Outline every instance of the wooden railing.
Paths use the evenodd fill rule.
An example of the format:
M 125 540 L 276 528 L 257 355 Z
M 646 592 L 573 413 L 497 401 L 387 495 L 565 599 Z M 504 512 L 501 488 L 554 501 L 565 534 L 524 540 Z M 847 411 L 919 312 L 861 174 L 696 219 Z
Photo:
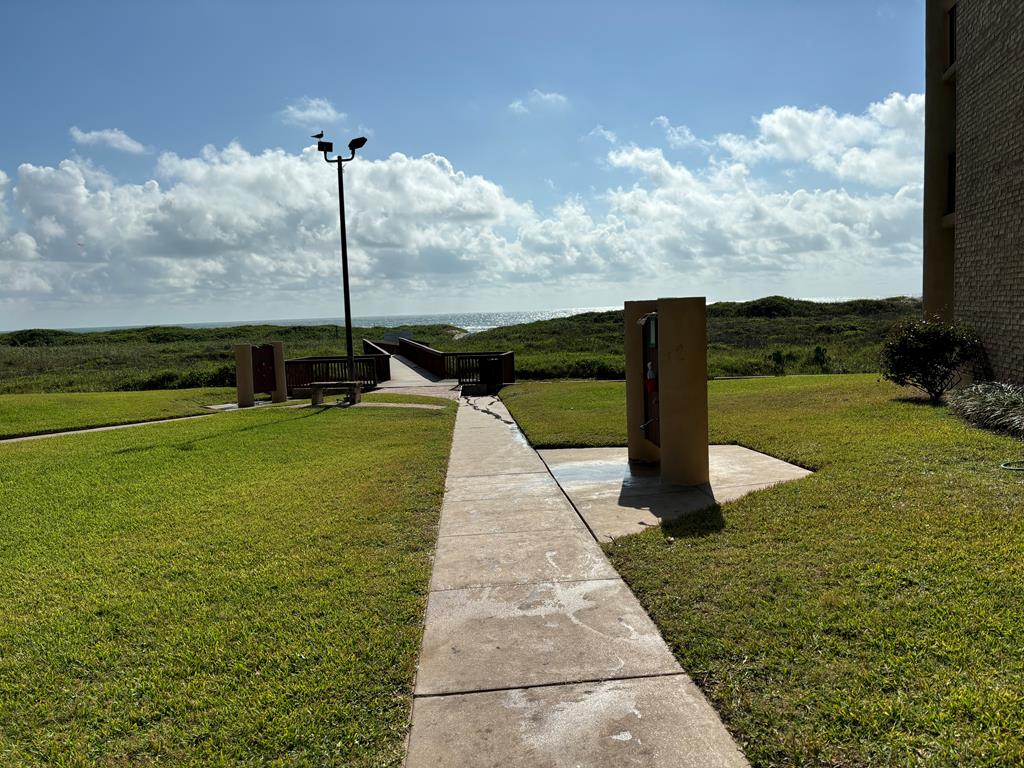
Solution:
M 451 379 L 458 379 L 458 363 L 459 353 L 442 353 L 444 356 L 444 378 Z
M 426 370 L 439 378 L 454 378 L 454 375 L 449 374 L 446 357 L 446 353 L 441 352 L 425 345 L 402 337 L 398 343 L 398 353 L 414 364 Z
M 365 338 L 361 340 L 362 342 L 364 355 L 390 355 L 392 353 L 382 347 L 381 343 L 371 341 Z
M 483 383 L 498 386 L 515 381 L 515 364 L 513 352 L 473 352 L 469 353 L 441 352 L 418 342 L 402 338 L 399 342 L 399 354 L 437 377 L 445 379 L 457 379 L 460 384 L 478 384 Z
M 498 386 L 515 382 L 515 375 L 514 352 L 501 353 L 454 353 L 455 375 L 460 384 L 487 384 Z
M 379 376 L 386 366 L 389 372 L 389 358 L 378 355 L 363 355 L 354 357 L 354 372 L 349 371 L 347 358 L 342 356 L 331 356 L 298 358 L 285 361 L 286 381 L 289 394 L 293 389 L 308 387 L 312 381 L 341 381 L 358 382 L 368 386 L 373 386 L 384 380 Z
M 391 353 L 376 343 L 366 339 L 362 339 L 363 349 L 364 356 L 370 356 L 374 358 L 377 378 L 378 383 L 390 380 L 391 376 L 390 369 L 390 361 Z

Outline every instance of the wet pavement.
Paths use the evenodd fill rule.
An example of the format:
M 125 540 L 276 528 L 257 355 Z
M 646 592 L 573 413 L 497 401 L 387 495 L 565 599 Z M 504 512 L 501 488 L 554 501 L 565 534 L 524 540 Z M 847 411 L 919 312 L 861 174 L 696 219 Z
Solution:
M 605 542 L 733 500 L 753 491 L 767 488 L 780 483 L 804 478 L 813 473 L 805 469 L 756 451 L 737 445 L 714 445 L 709 447 L 710 484 L 696 487 L 673 486 L 662 481 L 656 466 L 630 465 L 625 448 L 552 449 L 539 452 L 552 474 L 599 541 Z

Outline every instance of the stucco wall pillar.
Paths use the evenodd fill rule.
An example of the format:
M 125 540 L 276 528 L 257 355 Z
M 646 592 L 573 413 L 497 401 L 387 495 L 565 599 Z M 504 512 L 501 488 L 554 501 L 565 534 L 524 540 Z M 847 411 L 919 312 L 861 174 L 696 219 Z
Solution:
M 272 394 L 272 402 L 277 403 L 285 402 L 287 399 L 287 388 L 283 342 L 272 342 L 274 354 L 274 362 L 276 389 Z
M 255 404 L 252 359 L 252 346 L 247 344 L 235 345 L 237 403 L 239 408 L 251 407 Z
M 659 299 L 657 303 L 658 323 L 658 361 L 660 436 L 660 473 L 663 480 L 676 485 L 701 485 L 709 482 L 707 373 L 706 304 L 704 296 L 689 298 Z

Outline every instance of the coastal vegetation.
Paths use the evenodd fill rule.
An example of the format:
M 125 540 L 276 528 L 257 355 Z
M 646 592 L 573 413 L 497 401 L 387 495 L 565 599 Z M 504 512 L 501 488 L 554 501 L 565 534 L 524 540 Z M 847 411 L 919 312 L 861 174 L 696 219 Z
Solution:
M 888 331 L 900 320 L 921 315 L 920 300 L 902 297 L 880 300 L 859 300 L 833 303 L 802 301 L 775 296 L 747 302 L 721 302 L 707 306 L 708 368 L 710 377 L 869 372 L 878 371 L 878 355 Z M 624 379 L 623 311 L 580 314 L 565 318 L 497 328 L 462 338 L 447 348 L 470 351 L 515 350 L 518 377 L 524 379 L 580 378 Z
M 161 326 L 94 332 L 80 332 L 33 329 L 0 334 L 0 393 L 141 390 L 234 386 L 234 344 L 283 341 L 288 357 L 322 354 L 345 354 L 345 328 L 334 325 L 308 326 L 282 326 L 254 325 L 219 328 L 190 328 L 174 326 Z M 388 333 L 410 333 L 428 343 L 439 343 L 460 331 L 450 326 L 418 326 L 414 327 L 355 329 L 354 337 L 359 351 L 361 337 L 381 338 Z
M 433 400 L 442 410 L 262 408 L 192 420 L 0 445 L 0 763 L 7 765 L 333 765 L 354 768 L 402 764 L 434 541 L 456 404 Z M 113 396 L 131 402 L 133 392 Z
M 261 326 L 220 328 L 157 327 L 86 333 L 50 330 L 27 330 L 0 334 L 0 392 L 56 392 L 164 389 L 234 385 L 233 344 L 284 341 L 287 357 L 344 353 L 344 330 L 336 326 Z M 888 331 L 897 321 L 920 316 L 920 300 L 905 298 L 824 303 L 769 297 L 749 302 L 724 302 L 708 305 L 709 375 L 715 377 L 764 375 L 872 372 L 878 370 L 878 354 Z M 355 338 L 383 339 L 385 335 L 403 333 L 444 351 L 515 351 L 519 379 L 581 378 L 620 379 L 624 376 L 622 311 L 588 313 L 467 334 L 460 328 L 442 325 L 355 329 Z
M 1024 638 L 1024 534 L 1020 479 L 999 464 L 1021 456 L 1020 441 L 976 428 L 875 376 L 790 376 L 773 379 L 709 382 L 711 443 L 737 443 L 816 470 L 809 478 L 774 487 L 606 546 L 608 555 L 660 628 L 684 668 L 704 690 L 755 766 L 944 765 L 1003 766 L 1024 764 L 1024 672 L 1019 654 Z M 527 382 L 504 389 L 501 396 L 534 445 L 625 445 L 624 385 L 611 382 Z

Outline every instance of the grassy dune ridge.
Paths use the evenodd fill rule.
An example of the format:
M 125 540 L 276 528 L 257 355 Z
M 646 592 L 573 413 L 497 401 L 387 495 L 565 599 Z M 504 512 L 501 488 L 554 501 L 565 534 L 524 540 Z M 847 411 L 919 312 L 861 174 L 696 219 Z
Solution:
M 287 357 L 344 353 L 344 331 L 336 326 L 243 326 L 206 329 L 159 327 L 90 333 L 44 330 L 30 330 L 0 334 L 0 393 L 166 389 L 234 385 L 233 344 L 283 340 Z M 904 298 L 823 303 L 769 297 L 750 302 L 713 304 L 708 307 L 709 372 L 712 377 L 791 373 L 867 372 L 877 370 L 877 354 L 885 334 L 899 319 L 921 316 L 920 300 Z M 378 339 L 391 332 L 405 332 L 426 343 L 446 351 L 516 351 L 518 377 L 525 379 L 562 378 L 623 378 L 623 320 L 621 311 L 591 313 L 467 334 L 451 325 L 355 329 L 355 338 Z
M 877 371 L 877 356 L 885 336 L 897 321 L 922 314 L 920 300 L 904 298 L 823 303 L 770 297 L 748 302 L 724 302 L 708 305 L 708 364 L 710 377 L 765 375 L 785 373 L 845 373 Z M 524 379 L 581 378 L 620 379 L 624 377 L 623 335 L 623 312 L 619 311 L 586 314 L 494 329 L 462 338 L 445 348 L 485 351 L 511 349 L 517 353 L 517 375 Z
M 0 334 L 0 393 L 141 390 L 234 386 L 234 344 L 284 341 L 288 358 L 319 354 L 345 354 L 345 328 L 332 325 L 318 326 L 280 326 L 256 325 L 226 328 L 188 328 L 169 326 L 86 333 L 48 330 L 28 330 Z M 450 326 L 420 326 L 413 328 L 354 328 L 357 351 L 361 352 L 361 337 L 380 338 L 385 333 L 395 331 L 413 332 L 428 343 L 438 344 L 460 331 Z

